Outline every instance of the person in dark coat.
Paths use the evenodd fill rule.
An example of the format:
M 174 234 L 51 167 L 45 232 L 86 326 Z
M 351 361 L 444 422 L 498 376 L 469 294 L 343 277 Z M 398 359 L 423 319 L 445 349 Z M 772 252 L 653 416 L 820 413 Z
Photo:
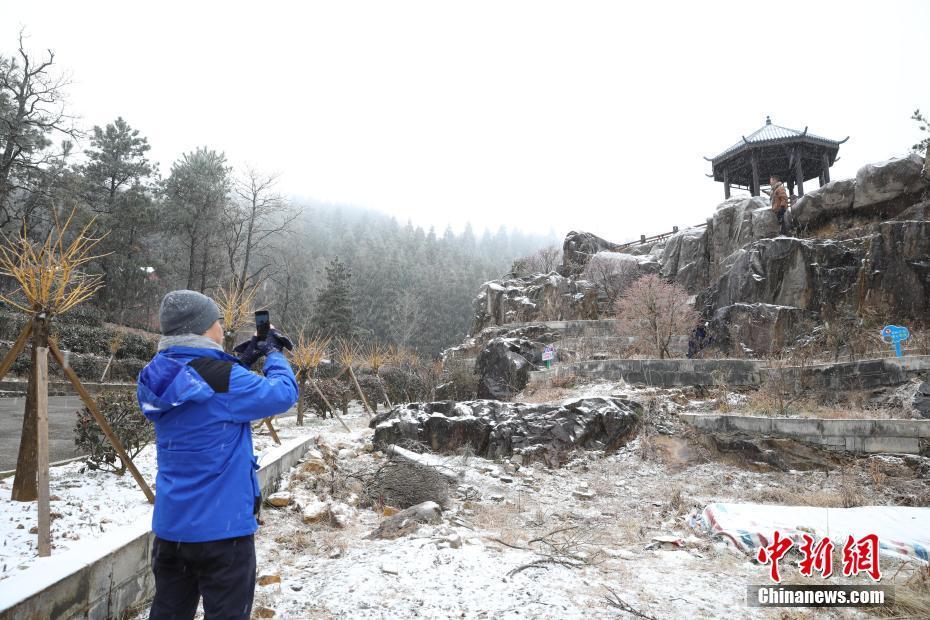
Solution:
M 296 403 L 298 391 L 294 373 L 281 351 L 290 341 L 273 330 L 263 342 L 254 337 L 240 359 L 223 351 L 223 330 L 217 305 L 210 298 L 191 290 L 168 292 L 160 307 L 161 338 L 158 353 L 139 374 L 137 396 L 143 414 L 155 424 L 158 469 L 152 527 L 155 537 L 151 556 L 156 588 L 150 619 L 193 619 L 201 596 L 206 618 L 249 619 L 254 594 L 256 567 L 254 541 L 260 497 L 250 422 L 288 411 Z M 248 368 L 264 354 L 263 377 Z

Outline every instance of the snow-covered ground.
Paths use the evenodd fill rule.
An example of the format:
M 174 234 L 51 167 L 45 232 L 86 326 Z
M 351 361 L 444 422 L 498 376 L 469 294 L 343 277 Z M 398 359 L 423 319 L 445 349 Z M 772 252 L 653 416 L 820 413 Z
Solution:
M 421 525 L 409 534 L 389 540 L 368 537 L 387 516 L 360 501 L 359 475 L 379 468 L 389 457 L 373 449 L 366 418 L 354 409 L 347 420 L 353 431 L 345 432 L 336 421 L 309 417 L 307 426 L 295 429 L 293 418 L 277 421 L 283 441 L 301 434 L 317 435 L 316 448 L 281 480 L 281 491 L 289 494 L 286 506 L 263 508 L 263 524 L 256 535 L 259 577 L 254 608 L 256 617 L 297 618 L 629 618 L 606 598 L 615 597 L 647 618 L 750 618 L 867 617 L 864 611 L 763 609 L 745 607 L 746 585 L 768 583 L 768 569 L 704 530 L 698 516 L 712 502 L 835 505 L 851 502 L 892 505 L 920 497 L 927 484 L 899 457 L 872 457 L 841 471 L 759 471 L 719 457 L 688 438 L 674 413 L 704 408 L 706 403 L 682 391 L 643 390 L 604 384 L 568 390 L 561 396 L 625 396 L 649 403 L 656 412 L 641 435 L 613 454 L 580 452 L 562 469 L 483 459 L 465 454 L 450 456 L 425 454 L 418 457 L 455 475 L 452 495 L 439 523 Z M 79 463 L 56 469 L 52 482 L 53 510 L 63 515 L 54 522 L 56 551 L 74 543 L 69 533 L 84 541 L 126 523 L 150 518 L 150 508 L 130 477 L 82 471 Z M 25 534 L 35 522 L 35 506 L 0 501 L 5 575 L 27 566 L 34 555 L 34 535 Z M 913 565 L 882 558 L 887 583 L 901 583 L 913 571 Z M 780 563 L 786 583 L 824 583 L 799 576 L 794 556 Z M 151 452 L 138 458 L 147 479 L 155 478 Z M 273 448 L 268 436 L 255 438 L 259 453 Z M 832 579 L 831 583 L 870 583 L 864 579 Z M 0 497 L 9 498 L 10 480 L 0 485 Z M 666 536 L 683 542 L 681 546 L 654 540 Z
M 130 474 L 118 476 L 110 472 L 90 470 L 83 461 L 77 461 L 50 469 L 52 555 L 62 553 L 80 541 L 104 538 L 113 531 L 126 526 L 150 521 L 152 508 Z M 37 502 L 14 502 L 10 500 L 13 481 L 11 477 L 0 480 L 0 538 L 4 542 L 0 546 L 0 581 L 29 567 L 37 557 Z M 307 426 L 297 427 L 295 415 L 276 419 L 275 425 L 282 443 L 294 438 L 314 432 L 323 422 L 314 416 L 307 416 Z M 133 461 L 150 486 L 154 486 L 156 465 L 154 445 L 149 445 Z M 264 426 L 254 433 L 255 450 L 259 457 L 274 449 L 275 445 Z
M 325 472 L 314 473 L 318 465 L 296 467 L 281 486 L 292 494 L 289 507 L 266 509 L 257 540 L 260 574 L 254 609 L 277 618 L 627 618 L 604 598 L 613 592 L 632 608 L 654 618 L 734 618 L 865 617 L 859 610 L 824 610 L 793 615 L 785 609 L 747 608 L 746 585 L 768 583 L 768 568 L 705 532 L 696 518 L 707 503 L 733 501 L 834 503 L 853 475 L 864 500 L 885 503 L 891 495 L 865 488 L 864 472 L 757 472 L 711 460 L 672 435 L 645 445 L 639 438 L 615 454 L 581 453 L 566 467 L 556 470 L 464 456 L 422 456 L 459 476 L 457 491 L 440 524 L 424 525 L 410 535 L 391 540 L 367 538 L 385 517 L 375 510 L 351 507 L 356 495 L 345 490 L 335 498 L 327 497 L 320 482 L 376 466 L 386 458 L 364 446 L 365 432 L 354 437 L 327 432 L 319 437 L 322 452 L 343 455 Z M 824 583 L 799 576 L 795 556 L 780 563 L 787 583 Z M 329 502 L 338 518 L 317 520 L 321 505 Z M 682 547 L 655 543 L 656 536 L 669 536 L 685 541 Z M 903 564 L 883 557 L 882 567 L 890 576 Z M 832 579 L 829 583 L 871 583 L 862 579 Z M 904 579 L 910 571 L 906 566 L 896 578 Z M 551 561 L 529 567 L 532 562 L 547 558 Z

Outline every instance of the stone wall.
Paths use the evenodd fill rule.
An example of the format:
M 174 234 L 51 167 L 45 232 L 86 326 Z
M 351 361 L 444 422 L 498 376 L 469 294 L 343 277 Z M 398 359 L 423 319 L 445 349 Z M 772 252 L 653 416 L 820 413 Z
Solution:
M 930 371 L 930 356 L 907 356 L 900 358 L 885 358 L 842 363 L 813 364 L 801 367 L 773 367 L 765 360 L 691 359 L 620 359 L 560 364 L 551 370 L 530 372 L 529 385 L 548 385 L 573 376 L 578 380 L 623 381 L 628 383 L 657 387 L 670 387 L 698 385 L 760 386 L 766 378 L 777 379 L 785 386 L 795 385 L 797 390 L 855 390 L 897 385 Z
M 657 387 L 725 384 L 733 386 L 754 386 L 760 383 L 761 362 L 753 360 L 643 359 L 616 359 L 599 361 L 585 361 L 559 365 L 548 371 L 530 372 L 529 385 L 546 385 L 572 376 L 580 380 L 617 381 Z
M 99 542 L 89 541 L 81 546 L 40 561 L 32 568 L 0 582 L 0 620 L 30 620 L 40 618 L 101 620 L 124 617 L 128 610 L 145 602 L 154 595 L 154 581 L 151 571 L 151 551 L 153 536 L 147 522 L 123 529 L 112 535 L 104 550 Z M 309 437 L 281 448 L 277 456 L 259 470 L 258 475 L 263 497 L 274 491 L 283 474 L 296 464 L 316 438 Z
M 901 420 L 781 418 L 728 415 L 709 415 L 683 414 L 679 417 L 701 431 L 709 433 L 739 433 L 757 436 L 789 438 L 821 446 L 833 450 L 868 453 L 897 453 L 930 455 L 930 420 Z

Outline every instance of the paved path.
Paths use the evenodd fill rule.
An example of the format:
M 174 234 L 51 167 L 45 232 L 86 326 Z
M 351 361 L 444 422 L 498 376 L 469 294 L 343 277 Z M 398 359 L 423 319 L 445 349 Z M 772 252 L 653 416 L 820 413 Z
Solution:
M 53 396 L 49 398 L 49 439 L 50 461 L 56 461 L 78 456 L 73 441 L 73 430 L 76 420 L 75 412 L 81 409 L 82 405 L 79 398 L 75 396 L 60 397 Z M 12 398 L 0 398 L 0 471 L 15 469 L 23 418 L 25 396 Z

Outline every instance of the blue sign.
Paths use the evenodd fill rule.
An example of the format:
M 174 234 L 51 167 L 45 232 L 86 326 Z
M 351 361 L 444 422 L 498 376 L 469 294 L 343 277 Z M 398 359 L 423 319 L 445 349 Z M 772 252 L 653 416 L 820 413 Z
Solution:
M 903 326 L 890 325 L 886 325 L 880 332 L 883 341 L 894 345 L 896 357 L 902 357 L 902 352 L 901 343 L 909 338 L 910 334 L 908 328 Z
M 551 345 L 547 345 L 544 349 L 542 356 L 543 361 L 550 361 L 554 359 L 555 355 L 554 347 Z

